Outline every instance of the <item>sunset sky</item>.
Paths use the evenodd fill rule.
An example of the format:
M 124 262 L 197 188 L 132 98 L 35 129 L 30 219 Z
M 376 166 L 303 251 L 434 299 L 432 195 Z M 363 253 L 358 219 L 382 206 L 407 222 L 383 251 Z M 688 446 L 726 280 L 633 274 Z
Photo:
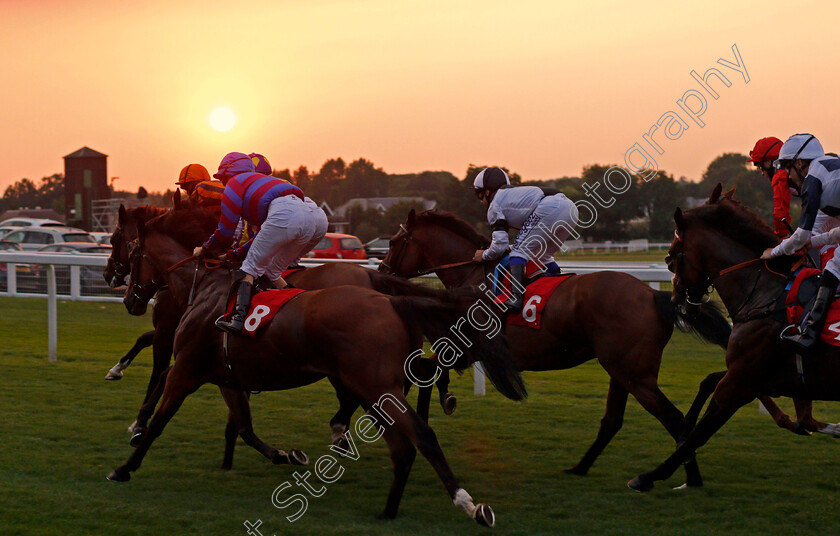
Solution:
M 462 178 L 469 164 L 500 164 L 530 180 L 579 175 L 584 164 L 623 163 L 625 151 L 637 141 L 650 152 L 642 137 L 667 111 L 678 112 L 690 127 L 674 142 L 654 133 L 665 154 L 652 153 L 661 169 L 696 180 L 714 157 L 725 152 L 748 152 L 759 137 L 811 131 L 829 151 L 840 151 L 840 115 L 838 111 L 840 6 L 835 2 L 631 1 L 334 1 L 317 0 L 246 2 L 177 1 L 0 0 L 0 190 L 25 176 L 34 180 L 64 170 L 62 157 L 85 145 L 109 155 L 108 172 L 121 190 L 170 188 L 182 166 L 197 161 L 213 172 L 226 151 L 263 152 L 275 168 L 306 166 L 314 173 L 327 158 L 341 156 L 348 162 L 363 156 L 390 173 L 447 170 Z M 702 129 L 675 103 L 686 91 L 702 89 L 689 73 L 694 69 L 701 75 L 714 66 L 729 79 L 731 87 L 712 79 L 718 100 L 707 95 Z M 237 123 L 226 133 L 210 127 L 211 111 L 223 105 L 233 111 Z M 735 63 L 732 45 L 736 43 L 749 77 L 715 62 L 720 58 Z

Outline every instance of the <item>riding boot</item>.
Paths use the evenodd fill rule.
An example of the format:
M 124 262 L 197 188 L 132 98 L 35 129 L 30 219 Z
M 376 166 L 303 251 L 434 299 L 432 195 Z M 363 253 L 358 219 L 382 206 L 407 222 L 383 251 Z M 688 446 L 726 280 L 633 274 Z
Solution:
M 838 283 L 838 279 L 831 272 L 824 270 L 821 277 L 821 283 L 814 303 L 808 315 L 805 327 L 798 333 L 791 335 L 783 335 L 781 339 L 791 342 L 802 350 L 810 350 L 816 345 L 820 338 L 820 333 L 825 321 L 826 314 L 833 299 Z
M 216 320 L 215 324 L 218 329 L 232 333 L 240 333 L 244 327 L 245 321 L 249 311 L 252 294 L 252 284 L 246 281 L 240 281 L 238 287 L 236 303 L 232 315 L 228 321 L 223 316 Z
M 506 303 L 507 306 L 512 312 L 517 313 L 522 309 L 524 300 L 525 274 L 526 265 L 522 264 L 510 264 L 510 272 L 513 280 L 511 284 L 511 297 Z

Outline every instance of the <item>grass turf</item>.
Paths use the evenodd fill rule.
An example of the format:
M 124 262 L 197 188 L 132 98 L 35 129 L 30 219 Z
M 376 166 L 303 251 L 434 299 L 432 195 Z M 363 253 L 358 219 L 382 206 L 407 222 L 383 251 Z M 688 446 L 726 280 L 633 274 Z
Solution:
M 144 330 L 150 329 L 150 317 L 131 318 L 120 304 L 60 302 L 58 363 L 46 362 L 46 300 L 0 298 L 0 360 L 4 383 L 0 395 L 0 534 L 100 535 L 167 534 L 247 534 L 243 522 L 261 520 L 262 535 L 415 534 L 478 534 L 485 531 L 453 506 L 429 464 L 418 455 L 396 521 L 376 521 L 391 481 L 391 465 L 384 442 L 358 443 L 359 460 L 340 460 L 346 472 L 318 498 L 309 497 L 307 513 L 293 524 L 285 520 L 297 507 L 280 510 L 271 504 L 273 490 L 305 469 L 274 465 L 239 441 L 232 471 L 220 471 L 226 409 L 215 386 L 205 386 L 187 400 L 128 484 L 115 484 L 104 477 L 130 454 L 126 426 L 133 420 L 143 396 L 151 367 L 149 350 L 144 350 L 120 382 L 104 382 L 104 374 Z M 525 374 L 531 398 L 523 403 L 508 402 L 490 388 L 487 397 L 473 397 L 471 375 L 454 376 L 452 389 L 460 399 L 454 416 L 446 417 L 433 405 L 431 421 L 454 472 L 476 501 L 491 503 L 497 514 L 496 534 L 768 534 L 832 534 L 838 532 L 838 442 L 826 436 L 798 437 L 777 427 L 752 404 L 742 409 L 698 454 L 706 485 L 701 489 L 671 491 L 682 482 L 682 471 L 646 495 L 630 492 L 624 482 L 641 472 L 651 469 L 673 451 L 673 443 L 659 424 L 631 399 L 623 427 L 587 477 L 566 476 L 561 470 L 575 464 L 593 440 L 604 408 L 608 376 L 595 362 L 568 371 Z M 313 461 L 328 451 L 328 422 L 338 405 L 326 381 L 299 390 L 255 395 L 252 399 L 255 429 L 269 443 L 283 449 L 302 448 Z M 722 367 L 722 352 L 678 333 L 666 350 L 660 380 L 663 391 L 683 410 L 687 409 L 701 377 Z M 816 416 L 836 420 L 836 405 L 816 403 Z M 282 493 L 281 499 L 303 491 L 296 486 Z

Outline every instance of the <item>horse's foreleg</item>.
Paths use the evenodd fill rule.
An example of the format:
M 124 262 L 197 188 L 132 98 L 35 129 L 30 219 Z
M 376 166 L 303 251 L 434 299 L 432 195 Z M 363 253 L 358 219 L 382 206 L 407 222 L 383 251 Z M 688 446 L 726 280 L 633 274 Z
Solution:
M 110 473 L 107 478 L 113 481 L 129 481 L 131 472 L 139 468 L 145 455 L 154 441 L 162 432 L 166 425 L 179 409 L 185 398 L 198 389 L 203 382 L 195 378 L 176 373 L 169 376 L 161 401 L 160 406 L 151 421 L 148 432 L 125 463 Z
M 153 367 L 144 401 L 144 407 L 148 411 L 141 409 L 135 422 L 137 428 L 146 429 L 147 421 L 158 399 L 152 396 L 162 378 L 166 378 L 162 374 L 170 365 L 174 344 L 174 332 L 177 326 L 177 321 L 173 327 L 172 322 L 159 322 L 155 332 L 155 339 L 153 345 Z M 151 408 L 147 408 L 151 398 L 155 402 L 151 404 Z M 156 395 L 159 399 L 160 394 Z
M 596 439 L 581 460 L 573 467 L 564 472 L 584 476 L 600 454 L 622 426 L 629 392 L 617 381 L 611 378 L 607 400 L 606 411 L 601 423 Z
M 450 382 L 449 368 L 442 368 L 442 372 L 440 377 L 436 382 L 436 386 L 438 390 L 440 404 L 443 410 L 446 415 L 451 415 L 456 408 L 457 402 L 456 398 L 448 389 Z
M 137 418 L 128 429 L 132 435 L 130 441 L 130 445 L 136 447 L 142 440 L 143 436 L 146 432 L 147 428 L 146 424 L 154 412 L 158 402 L 163 394 L 166 383 L 166 378 L 173 367 L 169 367 L 160 374 L 156 383 L 155 389 L 143 404 L 139 410 Z
M 225 446 L 222 464 L 220 468 L 224 470 L 228 470 L 232 468 L 233 457 L 237 438 L 239 437 L 239 424 L 238 413 L 225 398 L 229 409 L 228 419 L 226 425 L 224 434 L 225 438 Z M 221 395 L 225 397 L 225 389 L 220 387 Z M 245 395 L 249 397 L 249 392 Z
M 812 414 L 813 404 L 811 400 L 806 400 L 794 399 L 794 405 L 796 410 L 797 424 L 799 425 L 795 431 L 804 435 L 803 431 L 808 432 L 818 432 L 827 434 L 836 437 L 840 437 L 840 423 L 827 423 L 816 420 Z
M 790 418 L 778 405 L 770 396 L 757 396 L 760 402 L 770 415 L 774 421 L 779 427 L 801 435 L 811 435 L 798 423 L 794 423 Z
M 755 398 L 755 394 L 743 394 L 744 386 L 732 380 L 729 372 L 718 386 L 706 412 L 684 442 L 679 445 L 674 453 L 654 470 L 650 472 L 641 474 L 629 482 L 627 486 L 636 491 L 648 491 L 653 488 L 655 481 L 667 479 L 677 470 L 680 465 L 693 458 L 697 449 L 703 446 L 732 416 L 741 407 Z
M 137 338 L 135 343 L 125 356 L 122 357 L 115 366 L 110 369 L 105 378 L 107 380 L 120 380 L 123 376 L 123 372 L 133 361 L 140 351 L 152 345 L 154 339 L 155 331 L 153 330 L 143 334 Z

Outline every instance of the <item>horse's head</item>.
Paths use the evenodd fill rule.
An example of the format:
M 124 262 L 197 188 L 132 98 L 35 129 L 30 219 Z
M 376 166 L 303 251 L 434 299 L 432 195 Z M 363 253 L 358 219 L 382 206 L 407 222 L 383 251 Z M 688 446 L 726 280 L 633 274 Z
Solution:
M 704 301 L 711 285 L 710 276 L 702 267 L 701 254 L 694 240 L 686 241 L 688 224 L 679 206 L 675 211 L 674 217 L 676 226 L 675 228 L 674 237 L 665 260 L 668 269 L 674 274 L 672 278 L 673 292 L 680 302 L 684 301 L 691 306 L 698 306 Z
M 415 210 L 411 209 L 405 223 L 400 225 L 400 229 L 390 239 L 388 252 L 379 267 L 379 271 L 392 275 L 403 277 L 411 277 L 420 273 L 425 269 L 432 266 L 425 255 L 424 236 L 422 231 L 418 234 L 416 215 Z
M 131 276 L 130 283 L 124 297 L 123 303 L 130 314 L 137 316 L 145 314 L 148 303 L 158 290 L 165 285 L 162 271 L 157 268 L 152 260 L 144 251 L 146 244 L 146 228 L 143 220 L 138 220 L 136 224 L 137 238 L 126 245 L 129 252 L 129 264 Z
M 128 217 L 125 207 L 121 204 L 119 210 L 118 224 L 111 237 L 110 242 L 112 246 L 111 252 L 107 260 L 106 266 L 103 272 L 103 276 L 105 280 L 111 288 L 117 288 L 126 285 L 125 278 L 129 275 L 128 243 L 135 237 L 127 238 L 125 231 Z

